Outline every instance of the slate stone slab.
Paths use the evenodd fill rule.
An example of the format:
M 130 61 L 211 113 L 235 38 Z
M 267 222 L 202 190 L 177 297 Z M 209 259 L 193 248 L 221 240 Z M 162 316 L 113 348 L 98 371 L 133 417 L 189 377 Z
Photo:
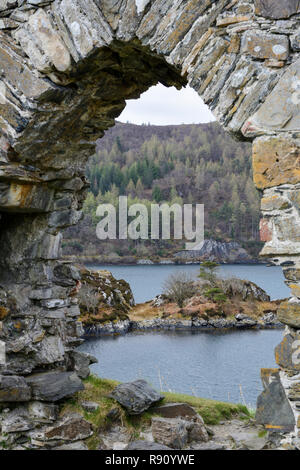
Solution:
M 25 402 L 31 400 L 31 391 L 24 378 L 17 376 L 0 376 L 0 402 Z
M 166 445 L 174 449 L 180 449 L 184 448 L 187 444 L 189 439 L 188 429 L 187 425 L 188 423 L 180 418 L 158 418 L 154 417 L 156 418 L 152 418 L 152 434 L 155 441 L 161 444 Z
M 247 121 L 243 127 L 242 131 L 246 137 L 261 135 L 269 130 L 278 131 L 295 131 L 299 130 L 300 120 L 299 105 L 300 101 L 299 96 L 300 72 L 300 59 L 298 59 L 285 70 L 287 71 L 283 74 L 278 83 L 255 114 L 251 117 Z
M 128 383 L 124 383 L 117 386 L 110 395 L 111 398 L 113 398 L 126 408 L 127 412 L 132 415 L 136 415 L 140 414 L 149 409 L 152 405 L 161 401 L 164 397 L 155 390 L 144 380 L 139 380 L 132 382 Z
M 82 382 L 74 372 L 49 372 L 45 373 L 37 374 L 26 378 L 26 382 L 31 388 L 34 399 L 44 401 L 55 402 L 65 397 L 70 396 L 79 391 L 84 389 Z
M 288 18 L 294 14 L 298 13 L 300 10 L 299 0 L 255 0 L 256 12 L 259 15 L 263 16 L 267 18 L 277 19 L 281 19 Z
M 245 33 L 243 37 L 242 44 L 242 52 L 250 54 L 251 56 L 259 59 L 263 59 L 286 60 L 289 55 L 289 41 L 286 35 L 271 34 L 257 30 L 252 30 Z
M 19 407 L 8 413 L 4 414 L 1 425 L 2 427 L 2 433 L 11 433 L 28 431 L 34 427 L 31 421 L 30 421 L 28 413 L 25 407 Z
M 288 391 L 288 396 L 289 400 L 293 401 L 298 402 L 300 401 L 300 383 L 298 382 L 293 383 Z M 296 404 L 296 408 L 298 408 Z
M 61 445 L 63 446 L 56 447 L 52 450 L 67 451 L 87 451 L 89 450 L 86 444 L 82 441 L 79 441 L 77 442 L 66 444 Z
M 74 370 L 81 379 L 86 379 L 90 374 L 90 370 L 89 368 L 90 364 L 93 364 L 98 362 L 98 360 L 89 354 L 78 351 L 72 351 L 70 354 L 71 365 L 72 370 Z
M 270 375 L 271 379 L 268 384 L 264 381 L 265 389 L 257 399 L 256 422 L 263 425 L 268 429 L 274 432 L 292 432 L 295 426 L 295 420 L 293 412 L 287 398 L 283 387 L 280 381 L 279 371 L 274 372 L 274 369 L 270 369 Z
M 89 437 L 93 434 L 93 429 L 92 424 L 87 421 L 81 415 L 77 413 L 71 413 L 73 414 L 66 415 L 59 421 L 53 427 L 49 428 L 45 431 L 44 438 L 48 440 L 80 441 Z
M 285 369 L 291 370 L 300 371 L 300 335 L 293 336 L 289 334 L 284 337 L 282 341 L 275 349 L 275 353 L 276 363 Z
M 190 449 L 192 450 L 211 451 L 215 451 L 226 450 L 227 448 L 225 444 L 223 444 L 212 442 L 209 442 L 205 443 L 195 443 L 191 444 Z
M 197 417 L 198 415 L 195 409 L 189 405 L 185 403 L 168 403 L 168 404 L 153 408 L 153 412 L 156 413 L 161 416 L 166 418 L 189 417 Z
M 280 322 L 296 329 L 300 329 L 300 304 L 296 303 L 291 303 L 287 301 L 286 302 L 282 302 L 278 311 L 277 315 Z
M 157 443 L 148 441 L 141 440 L 137 440 L 137 441 L 132 442 L 127 446 L 126 450 L 171 450 L 171 448 L 162 444 Z

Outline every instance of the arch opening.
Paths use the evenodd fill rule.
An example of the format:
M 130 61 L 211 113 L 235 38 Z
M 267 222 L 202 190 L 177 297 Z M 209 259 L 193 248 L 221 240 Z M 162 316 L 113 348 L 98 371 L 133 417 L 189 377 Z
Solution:
M 295 398 L 300 399 L 295 388 L 291 398 L 289 377 L 299 373 L 299 364 L 291 362 L 293 347 L 299 340 L 300 319 L 299 206 L 299 90 L 300 76 L 298 24 L 299 18 L 298 2 L 291 0 L 287 5 L 273 0 L 202 2 L 192 0 L 175 2 L 158 0 L 136 4 L 133 0 L 112 2 L 56 0 L 34 6 L 18 21 L 19 7 L 8 1 L 4 16 L 7 26 L 0 33 L 1 80 L 0 85 L 0 211 L 27 215 L 6 215 L 0 220 L 8 223 L 1 230 L 0 238 L 8 252 L 0 265 L 18 279 L 16 283 L 6 282 L 3 303 L 10 289 L 14 292 L 14 302 L 3 305 L 0 336 L 6 342 L 8 358 L 7 365 L 0 364 L 0 375 L 21 376 L 22 387 L 18 391 L 19 402 L 41 397 L 26 382 L 24 377 L 41 370 L 53 370 L 59 376 L 58 386 L 70 393 L 80 389 L 80 381 L 73 377 L 76 364 L 73 348 L 81 342 L 82 331 L 77 321 L 79 309 L 71 290 L 78 287 L 79 273 L 67 263 L 60 261 L 61 229 L 79 222 L 87 186 L 84 171 L 88 157 L 93 153 L 94 142 L 124 109 L 126 99 L 134 98 L 157 82 L 179 88 L 189 83 L 212 109 L 221 124 L 238 138 L 254 141 L 253 156 L 254 179 L 258 188 L 264 191 L 262 206 L 264 217 L 261 223 L 262 237 L 266 244 L 263 253 L 284 267 L 286 277 L 292 288 L 292 298 L 282 306 L 280 318 L 289 328 L 282 347 L 278 351 L 279 371 L 264 372 L 265 393 L 261 399 L 261 422 L 266 423 L 272 413 L 271 429 L 294 431 L 293 438 L 299 432 L 295 425 L 299 416 Z M 274 377 L 288 407 L 292 408 L 293 422 L 282 422 L 282 410 L 271 408 Z M 17 331 L 12 327 L 18 320 L 21 328 Z M 45 381 L 51 383 L 51 377 L 45 373 Z

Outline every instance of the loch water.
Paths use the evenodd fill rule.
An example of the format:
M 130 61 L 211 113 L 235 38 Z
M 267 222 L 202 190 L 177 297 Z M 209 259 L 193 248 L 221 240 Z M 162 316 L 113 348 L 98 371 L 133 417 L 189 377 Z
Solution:
M 231 331 L 209 331 L 135 332 L 122 336 L 96 338 L 87 341 L 79 348 L 98 357 L 99 363 L 92 366 L 92 372 L 102 377 L 109 378 L 121 381 L 129 381 L 141 378 L 146 379 L 158 389 L 225 401 L 244 403 L 255 409 L 257 396 L 261 391 L 260 369 L 266 367 L 275 367 L 274 348 L 282 340 L 283 330 L 233 330 Z M 97 269 L 109 269 L 116 278 L 122 278 L 130 283 L 137 302 L 144 302 L 161 293 L 164 280 L 174 271 L 184 270 L 196 277 L 200 267 L 195 265 L 181 266 L 154 266 L 150 265 L 134 266 L 94 266 Z M 227 278 L 233 276 L 253 281 L 265 289 L 272 299 L 284 298 L 289 295 L 289 291 L 283 280 L 281 268 L 258 265 L 222 265 L 219 273 Z
M 89 265 L 93 269 L 100 270 L 104 269 L 110 271 L 116 279 L 125 279 L 131 286 L 135 299 L 136 303 L 141 303 L 152 299 L 162 292 L 164 282 L 170 274 L 175 272 L 184 271 L 188 273 L 196 279 L 199 272 L 199 265 L 138 265 L 120 266 L 98 265 Z M 290 296 L 288 287 L 284 283 L 284 279 L 281 267 L 258 264 L 245 265 L 233 264 L 222 265 L 218 268 L 218 272 L 221 277 L 236 277 L 254 282 L 268 293 L 272 300 L 285 298 Z

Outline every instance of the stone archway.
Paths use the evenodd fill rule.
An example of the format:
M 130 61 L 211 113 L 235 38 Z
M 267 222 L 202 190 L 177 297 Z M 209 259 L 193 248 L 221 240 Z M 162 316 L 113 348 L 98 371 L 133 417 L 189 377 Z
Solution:
M 281 320 L 288 325 L 287 335 L 277 351 L 278 371 L 270 370 L 263 373 L 265 389 L 259 408 L 259 419 L 273 430 L 297 432 L 299 390 L 297 352 L 298 331 L 300 327 L 299 200 L 300 182 L 299 163 L 300 38 L 297 32 L 300 9 L 297 0 L 232 0 L 176 0 L 72 0 L 24 1 L 4 0 L 0 6 L 0 206 L 1 219 L 0 240 L 0 339 L 5 342 L 7 363 L 0 366 L 0 402 L 26 402 L 33 400 L 51 402 L 80 389 L 78 356 L 72 350 L 80 343 L 81 329 L 76 294 L 79 277 L 76 269 L 60 260 L 61 229 L 79 222 L 87 185 L 84 175 L 85 163 L 93 151 L 95 141 L 123 110 L 126 99 L 135 98 L 156 82 L 179 88 L 189 82 L 210 107 L 222 126 L 238 138 L 254 141 L 253 162 L 255 184 L 263 191 L 261 232 L 266 244 L 262 254 L 273 258 L 283 267 L 286 278 L 292 289 L 292 298 L 281 307 Z M 292 414 L 268 406 L 274 396 L 284 398 L 284 405 Z

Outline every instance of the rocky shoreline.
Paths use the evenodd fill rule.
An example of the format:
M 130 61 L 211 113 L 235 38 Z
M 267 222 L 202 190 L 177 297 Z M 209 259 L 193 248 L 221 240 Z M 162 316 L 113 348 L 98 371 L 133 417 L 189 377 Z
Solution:
M 79 261 L 82 264 L 88 267 L 96 265 L 115 266 L 140 266 L 151 265 L 155 266 L 168 265 L 180 266 L 193 265 L 199 265 L 200 262 L 199 259 L 189 259 L 163 258 L 156 261 L 150 260 L 152 259 L 142 258 L 136 259 L 124 257 L 119 260 L 115 262 L 111 260 L 110 261 L 104 260 L 102 255 L 96 256 L 83 255 L 77 256 L 68 256 L 66 255 L 62 257 L 66 261 L 75 263 Z M 236 260 L 234 261 L 222 261 L 218 263 L 221 265 L 254 265 L 258 264 L 263 265 L 271 265 L 273 264 L 271 260 L 266 258 L 262 259 L 252 258 L 245 261 L 241 260 L 241 261 Z
M 205 320 L 199 318 L 195 319 L 186 320 L 154 318 L 149 320 L 135 321 L 128 320 L 113 322 L 113 321 L 100 324 L 86 325 L 84 328 L 84 337 L 87 339 L 93 337 L 112 335 L 122 335 L 133 332 L 161 331 L 174 331 L 179 330 L 184 331 L 205 331 L 239 329 L 280 329 L 285 328 L 283 324 L 279 322 L 276 315 L 272 313 L 268 313 L 258 321 L 243 314 L 236 315 L 233 319 L 223 319 L 221 318 Z
M 268 264 L 271 260 L 261 258 L 252 254 L 245 249 L 237 242 L 224 242 L 208 239 L 192 250 L 187 250 L 161 255 L 155 254 L 150 251 L 147 254 L 147 250 L 143 255 L 125 255 L 114 257 L 96 253 L 92 254 L 64 254 L 64 259 L 72 262 L 86 264 L 86 265 L 93 264 L 117 266 L 136 265 L 188 265 L 199 264 L 207 260 L 216 262 L 219 264 Z

